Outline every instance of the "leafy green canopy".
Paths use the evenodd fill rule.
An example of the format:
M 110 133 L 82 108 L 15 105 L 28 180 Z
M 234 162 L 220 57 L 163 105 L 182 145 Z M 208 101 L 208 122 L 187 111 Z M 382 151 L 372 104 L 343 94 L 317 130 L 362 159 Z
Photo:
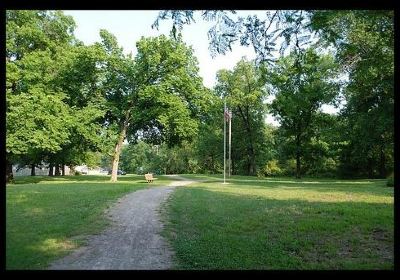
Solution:
M 43 160 L 51 161 L 62 158 L 68 162 L 74 157 L 81 155 L 87 151 L 99 149 L 99 119 L 103 114 L 99 97 L 97 77 L 98 73 L 97 64 L 101 57 L 99 50 L 93 47 L 86 47 L 72 36 L 75 24 L 71 18 L 58 11 L 32 11 L 7 11 L 6 17 L 7 21 L 6 77 L 7 133 L 6 146 L 7 158 L 14 161 L 24 155 L 25 160 L 31 156 L 31 163 L 37 163 Z M 73 149 L 78 143 L 81 148 Z
M 271 63 L 275 61 L 274 53 L 278 51 L 282 54 L 288 48 L 302 48 L 307 46 L 316 34 L 309 28 L 312 11 L 294 10 L 265 11 L 265 18 L 260 18 L 256 16 L 238 17 L 236 18 L 231 15 L 236 13 L 235 11 L 213 10 L 198 11 L 188 10 L 165 10 L 160 12 L 151 28 L 158 28 L 161 20 L 172 19 L 172 32 L 175 34 L 180 32 L 185 24 L 190 24 L 195 21 L 194 16 L 195 12 L 199 12 L 202 19 L 206 21 L 215 22 L 208 32 L 209 43 L 209 48 L 212 56 L 214 57 L 218 54 L 225 54 L 233 49 L 232 47 L 238 40 L 242 46 L 252 46 L 257 56 L 256 62 L 264 62 Z
M 347 138 L 347 145 L 343 146 L 342 161 L 342 170 L 347 174 L 355 174 L 372 176 L 378 173 L 385 178 L 387 169 L 393 169 L 394 122 L 394 11 L 379 10 L 373 11 L 356 10 L 358 11 L 319 11 L 315 13 L 311 26 L 320 33 L 325 42 L 332 44 L 337 48 L 337 57 L 343 68 L 348 74 L 349 80 L 344 91 L 347 103 L 342 113 L 344 125 L 343 133 Z
M 314 140 L 314 146 L 320 141 L 314 138 L 319 137 L 320 129 L 324 124 L 325 117 L 321 110 L 321 105 L 332 103 L 339 94 L 339 85 L 336 79 L 338 74 L 338 67 L 331 55 L 319 55 L 315 49 L 310 48 L 303 52 L 294 52 L 290 55 L 286 57 L 282 57 L 271 71 L 267 72 L 268 78 L 276 94 L 271 106 L 271 112 L 280 123 L 280 132 L 284 137 L 285 149 L 287 154 L 296 157 L 297 169 L 296 174 L 300 177 L 301 167 L 301 158 L 312 151 L 307 151 Z
M 260 70 L 260 68 L 255 66 L 253 62 L 241 59 L 232 71 L 224 70 L 220 70 L 217 74 L 218 81 L 215 89 L 217 94 L 225 99 L 228 107 L 233 112 L 232 131 L 232 160 L 235 174 L 240 173 L 244 173 L 250 175 L 255 175 L 257 170 L 257 166 L 264 164 L 265 156 L 267 149 L 265 142 L 266 130 L 265 117 L 267 108 L 265 103 L 267 95 L 263 74 Z
M 198 73 L 199 69 L 197 60 L 193 55 L 193 50 L 185 45 L 180 38 L 173 40 L 163 35 L 155 38 L 142 38 L 137 44 L 138 53 L 135 59 L 135 69 L 137 90 L 135 91 L 136 105 L 138 109 L 132 111 L 132 124 L 128 131 L 133 138 L 142 137 L 158 143 L 164 141 L 171 145 L 177 144 L 184 140 L 189 140 L 197 133 L 199 122 L 203 119 L 210 93 L 204 88 L 201 78 Z
M 53 81 L 58 71 L 56 62 L 58 58 L 56 54 L 60 49 L 62 44 L 70 42 L 73 23 L 70 18 L 57 12 L 49 13 L 41 11 L 7 11 L 6 16 L 7 23 L 6 80 L 6 104 L 7 108 L 6 123 L 7 132 L 6 149 L 8 155 L 26 153 L 30 150 L 35 149 L 53 152 L 61 149 L 61 144 L 69 139 L 68 126 L 71 120 L 70 110 L 64 101 L 67 97 L 63 91 L 53 85 Z M 53 28 L 58 29 L 55 35 Z M 66 117 L 60 119 L 60 114 Z

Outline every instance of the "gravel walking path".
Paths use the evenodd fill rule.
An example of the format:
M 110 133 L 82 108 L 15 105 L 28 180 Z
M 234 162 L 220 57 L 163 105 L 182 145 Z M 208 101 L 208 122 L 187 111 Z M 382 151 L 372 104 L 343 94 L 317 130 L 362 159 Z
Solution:
M 172 260 L 173 252 L 164 239 L 160 234 L 162 226 L 158 212 L 159 207 L 173 191 L 176 186 L 182 186 L 194 182 L 178 176 L 170 176 L 183 181 L 175 181 L 164 187 L 155 187 L 147 189 L 135 191 L 121 198 L 117 204 L 109 210 L 108 214 L 112 221 L 112 225 L 100 234 L 89 237 L 87 245 L 78 249 L 69 255 L 52 263 L 49 269 L 54 270 L 147 270 L 171 269 L 172 265 Z

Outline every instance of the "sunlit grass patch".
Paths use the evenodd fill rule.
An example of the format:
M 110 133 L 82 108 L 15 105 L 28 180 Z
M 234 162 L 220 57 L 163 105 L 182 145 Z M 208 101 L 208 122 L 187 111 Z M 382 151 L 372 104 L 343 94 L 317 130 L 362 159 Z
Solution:
M 299 187 L 295 189 L 287 187 L 283 185 L 276 188 L 267 188 L 237 187 L 222 186 L 218 184 L 211 184 L 211 185 L 203 187 L 211 192 L 217 192 L 240 196 L 252 196 L 256 198 L 260 198 L 282 200 L 302 200 L 312 202 L 350 202 L 348 201 L 357 202 L 384 203 L 393 204 L 394 200 L 393 197 L 384 195 L 366 194 L 361 194 L 353 195 L 350 190 L 322 192 Z
M 47 267 L 51 261 L 63 256 L 84 243 L 86 236 L 100 231 L 108 224 L 108 220 L 104 217 L 104 212 L 120 197 L 130 192 L 146 188 L 154 188 L 170 183 L 170 178 L 158 176 L 159 180 L 151 184 L 147 184 L 143 176 L 132 176 L 128 175 L 116 183 L 110 183 L 106 176 L 66 176 L 57 180 L 51 177 L 42 176 L 34 179 L 22 177 L 16 178 L 17 184 L 7 185 L 6 192 L 6 269 L 42 269 Z
M 78 246 L 72 242 L 68 240 L 60 240 L 53 238 L 48 238 L 39 244 L 35 249 L 37 249 L 39 251 L 46 252 L 50 251 L 67 250 L 75 249 Z

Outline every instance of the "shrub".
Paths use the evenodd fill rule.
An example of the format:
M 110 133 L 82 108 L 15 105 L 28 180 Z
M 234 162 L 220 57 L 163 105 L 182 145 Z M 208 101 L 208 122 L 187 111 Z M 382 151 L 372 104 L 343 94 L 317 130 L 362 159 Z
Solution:
M 330 177 L 328 178 L 336 177 L 337 164 L 335 160 L 331 158 L 328 158 L 324 157 L 320 160 L 313 162 L 311 165 L 307 166 L 305 161 L 303 166 L 306 171 L 305 170 L 305 175 L 309 176 L 310 177 Z
M 269 160 L 265 166 L 264 165 L 263 172 L 265 176 L 278 176 L 282 174 L 282 171 L 278 164 L 278 161 L 276 160 L 271 160 L 270 162 Z
M 74 175 L 77 176 L 82 175 L 81 172 L 77 171 L 75 171 Z
M 283 166 L 282 174 L 284 175 L 293 176 L 296 174 L 296 160 L 294 159 L 289 159 L 288 161 L 287 159 Z

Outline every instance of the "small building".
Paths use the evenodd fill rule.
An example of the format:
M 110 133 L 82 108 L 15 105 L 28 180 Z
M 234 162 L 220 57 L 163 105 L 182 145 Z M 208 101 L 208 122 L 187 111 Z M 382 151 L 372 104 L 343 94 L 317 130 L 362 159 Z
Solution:
M 31 168 L 27 166 L 20 168 L 19 169 L 18 165 L 13 165 L 12 169 L 14 177 L 15 176 L 30 176 L 31 174 Z M 35 167 L 35 175 L 40 176 L 45 176 L 49 174 L 49 170 L 48 166 L 43 165 L 42 167 Z M 70 175 L 70 168 L 67 166 L 65 166 L 65 175 Z M 54 173 L 54 168 L 53 171 Z

